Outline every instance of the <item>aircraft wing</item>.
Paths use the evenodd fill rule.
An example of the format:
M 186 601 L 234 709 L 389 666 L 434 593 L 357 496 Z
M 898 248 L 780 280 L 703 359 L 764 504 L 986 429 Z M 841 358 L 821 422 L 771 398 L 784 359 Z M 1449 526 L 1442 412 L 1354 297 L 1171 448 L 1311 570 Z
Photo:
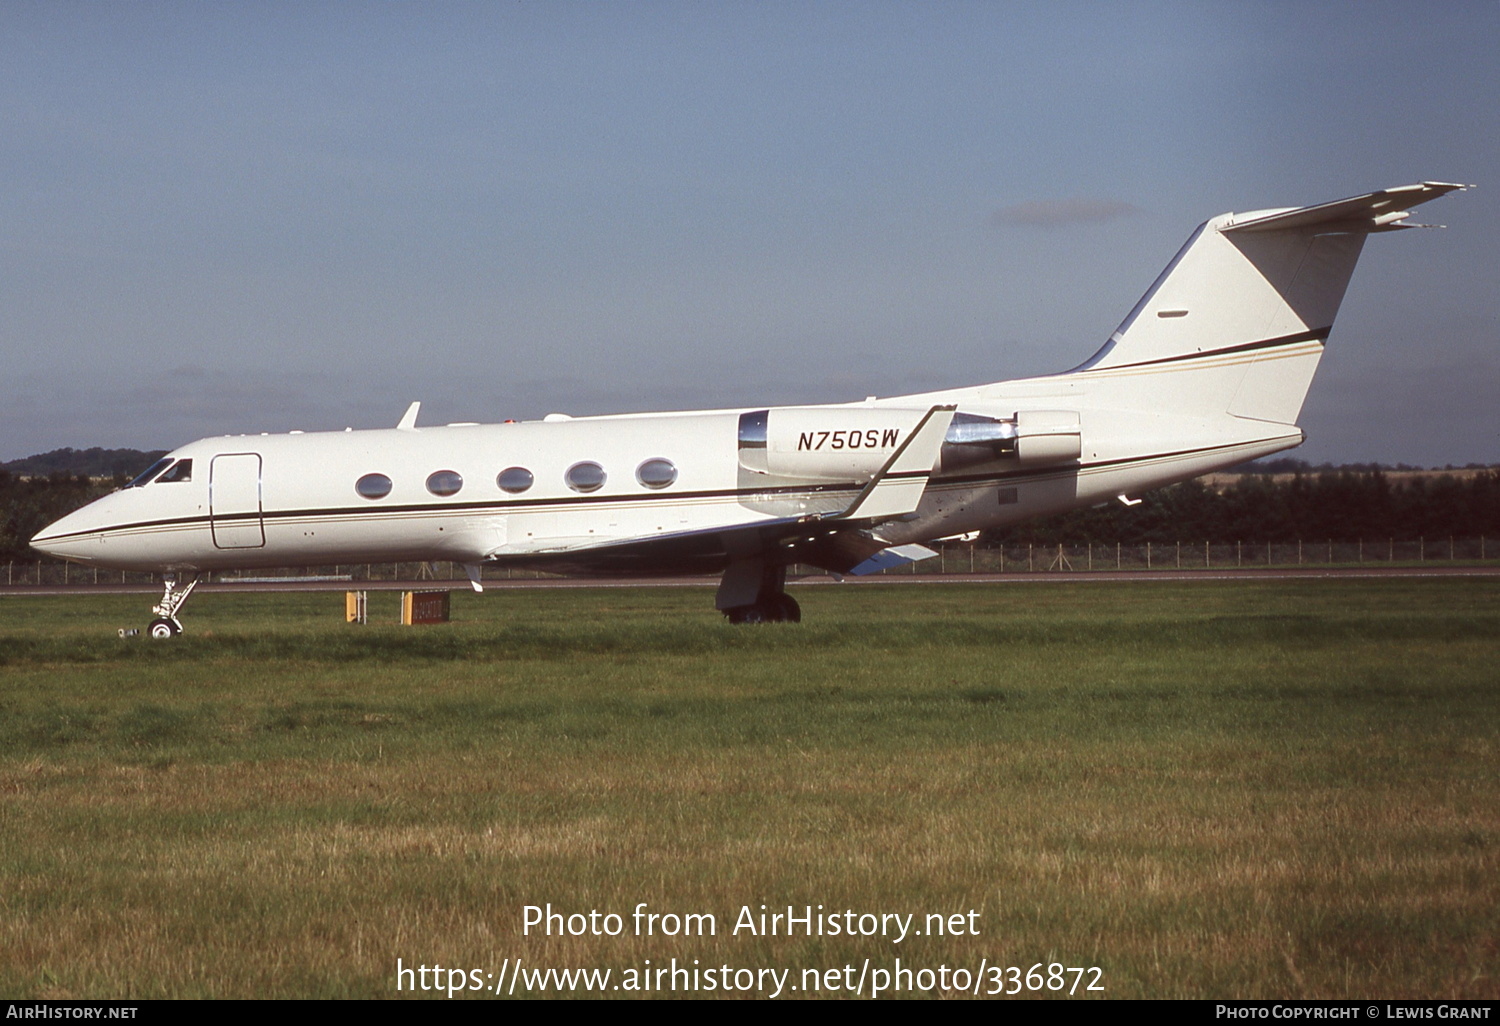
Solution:
M 870 561 L 890 547 L 887 542 L 875 536 L 869 523 L 811 515 L 791 518 L 780 518 L 638 538 L 608 541 L 556 551 L 495 557 L 498 562 L 576 575 L 623 576 L 711 573 L 720 572 L 731 562 L 774 554 L 779 564 L 804 563 L 838 573 L 872 572 L 885 564 Z M 870 571 L 860 569 L 868 562 Z

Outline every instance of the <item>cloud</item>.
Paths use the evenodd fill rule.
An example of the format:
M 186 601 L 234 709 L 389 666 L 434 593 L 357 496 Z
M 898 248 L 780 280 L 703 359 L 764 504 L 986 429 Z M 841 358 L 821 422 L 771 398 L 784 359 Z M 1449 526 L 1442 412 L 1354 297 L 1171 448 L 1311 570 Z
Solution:
M 1015 225 L 1038 227 L 1050 227 L 1081 223 L 1106 221 L 1128 216 L 1137 212 L 1138 208 L 1128 203 L 1116 200 L 1081 198 L 1065 198 L 1028 201 L 999 209 L 990 215 L 989 222 L 991 226 L 999 228 Z

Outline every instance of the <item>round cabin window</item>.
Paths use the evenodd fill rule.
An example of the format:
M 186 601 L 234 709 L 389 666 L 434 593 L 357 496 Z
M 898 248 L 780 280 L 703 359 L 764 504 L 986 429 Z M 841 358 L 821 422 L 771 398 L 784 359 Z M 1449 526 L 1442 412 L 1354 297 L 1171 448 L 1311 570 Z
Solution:
M 602 467 L 596 463 L 587 461 L 578 463 L 569 468 L 565 475 L 565 480 L 569 487 L 576 491 L 583 493 L 589 493 L 599 490 L 606 481 L 606 475 Z
M 521 467 L 511 467 L 502 471 L 497 477 L 497 486 L 507 493 L 518 494 L 527 491 L 534 483 L 534 475 L 528 469 Z
M 647 488 L 658 489 L 666 488 L 676 482 L 678 474 L 677 468 L 671 461 L 663 458 L 655 458 L 644 461 L 637 469 L 636 474 L 638 482 Z
M 457 472 L 449 470 L 443 470 L 432 473 L 427 479 L 426 486 L 428 491 L 436 496 L 443 497 L 451 496 L 459 492 L 463 485 L 463 479 Z
M 391 491 L 393 486 L 392 481 L 387 475 L 376 473 L 370 473 L 359 478 L 355 486 L 357 493 L 364 498 L 374 500 L 386 497 Z

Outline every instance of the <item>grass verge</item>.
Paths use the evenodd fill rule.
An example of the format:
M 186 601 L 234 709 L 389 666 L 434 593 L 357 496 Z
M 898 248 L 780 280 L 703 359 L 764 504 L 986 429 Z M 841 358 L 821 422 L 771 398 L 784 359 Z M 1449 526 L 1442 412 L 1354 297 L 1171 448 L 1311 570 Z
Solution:
M 422 628 L 342 624 L 342 595 L 208 595 L 188 607 L 189 634 L 169 644 L 114 637 L 114 626 L 142 619 L 139 596 L 5 600 L 0 620 L 0 993 L 48 997 L 394 997 L 396 963 L 497 972 L 508 957 L 535 967 L 626 969 L 670 964 L 802 970 L 871 967 L 1100 966 L 1106 997 L 1493 997 L 1500 898 L 1499 586 L 1485 579 L 1412 581 L 1166 582 L 802 589 L 806 623 L 732 629 L 713 614 L 707 589 L 454 594 L 454 624 Z M 892 938 L 732 934 L 741 907 L 867 913 L 977 913 L 977 934 Z M 621 936 L 523 936 L 523 906 L 551 904 L 560 913 L 617 912 Z M 635 936 L 630 913 L 642 901 L 654 913 L 713 913 L 715 936 Z

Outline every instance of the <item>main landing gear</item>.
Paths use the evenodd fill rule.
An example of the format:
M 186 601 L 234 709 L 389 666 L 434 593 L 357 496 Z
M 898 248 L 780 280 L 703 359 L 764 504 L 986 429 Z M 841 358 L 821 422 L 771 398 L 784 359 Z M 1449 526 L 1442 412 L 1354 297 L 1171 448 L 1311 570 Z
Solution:
M 754 563 L 732 564 L 726 572 L 716 600 L 716 605 L 732 624 L 751 624 L 785 622 L 796 623 L 801 621 L 800 605 L 785 590 L 786 566 L 765 566 Z
M 749 605 L 735 607 L 723 611 L 731 624 L 741 624 L 783 622 L 798 623 L 801 619 L 800 607 L 797 601 L 783 591 Z
M 197 576 L 179 591 L 176 578 L 168 575 L 164 580 L 164 592 L 162 601 L 152 608 L 157 617 L 148 625 L 147 634 L 153 639 L 167 639 L 182 634 L 183 628 L 176 615 L 198 583 Z

